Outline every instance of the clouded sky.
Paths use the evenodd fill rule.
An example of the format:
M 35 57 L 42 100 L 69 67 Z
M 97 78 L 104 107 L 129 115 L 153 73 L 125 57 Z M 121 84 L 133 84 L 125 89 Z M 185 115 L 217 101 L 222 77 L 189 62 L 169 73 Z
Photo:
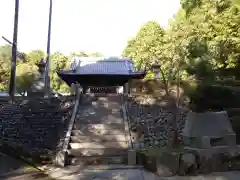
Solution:
M 51 51 L 62 51 L 66 53 L 73 51 L 96 51 L 104 53 L 106 55 L 120 55 L 128 39 L 135 35 L 142 24 L 150 20 L 158 21 L 163 27 L 166 27 L 169 19 L 177 12 L 180 6 L 179 0 L 53 0 L 52 34 L 51 43 Z M 20 0 L 19 20 L 18 43 L 18 48 L 22 51 L 27 51 L 37 49 L 41 49 L 46 51 L 48 22 L 49 0 Z M 1 25 L 0 30 L 0 36 L 4 36 L 12 41 L 13 26 L 14 8 L 15 0 L 0 0 L 0 21 Z M 0 39 L 0 44 L 5 44 L 4 40 Z

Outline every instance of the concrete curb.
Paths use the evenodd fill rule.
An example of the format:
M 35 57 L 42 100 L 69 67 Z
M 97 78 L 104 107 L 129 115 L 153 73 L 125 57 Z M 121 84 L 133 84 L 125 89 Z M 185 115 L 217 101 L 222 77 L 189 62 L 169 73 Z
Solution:
M 126 95 L 123 95 L 122 98 L 122 103 L 121 107 L 123 116 L 125 131 L 126 139 L 127 137 L 128 147 L 128 165 L 134 166 L 135 164 L 136 166 L 136 152 L 134 148 L 133 150 L 133 145 L 131 137 L 131 133 L 129 128 L 129 124 L 126 111 L 126 105 L 125 98 L 124 96 Z
M 74 107 L 72 115 L 68 126 L 68 130 L 67 130 L 63 144 L 63 145 L 62 149 L 58 152 L 57 152 L 54 163 L 55 165 L 63 167 L 65 166 L 68 158 L 68 146 L 70 141 L 71 135 L 71 134 L 75 120 L 76 115 L 78 110 L 79 104 L 81 93 L 79 90 L 76 95 L 76 98 Z
M 128 149 L 133 149 L 132 143 L 131 140 L 131 133 L 130 135 L 128 120 L 126 110 L 126 103 L 124 99 L 124 96 L 126 95 L 122 95 L 122 101 L 121 106 L 124 123 L 125 133 L 127 139 L 128 145 Z

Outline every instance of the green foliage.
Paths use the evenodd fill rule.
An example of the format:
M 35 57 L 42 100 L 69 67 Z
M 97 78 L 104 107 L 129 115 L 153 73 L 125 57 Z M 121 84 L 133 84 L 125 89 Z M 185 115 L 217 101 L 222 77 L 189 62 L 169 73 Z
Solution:
M 164 35 L 164 31 L 157 22 L 151 21 L 149 21 L 149 22 L 143 25 L 140 29 L 136 35 L 136 37 L 128 42 L 128 44 L 123 53 L 123 56 L 131 58 L 135 63 L 137 68 L 140 69 L 144 69 L 150 66 L 151 63 L 154 58 L 155 61 L 155 58 L 159 55 L 160 51 L 159 46 L 160 48 L 161 44 Z
M 38 67 L 29 63 L 22 63 L 18 64 L 16 72 L 16 91 L 21 94 L 24 95 L 25 92 L 29 91 L 36 81 L 38 79 L 39 75 L 38 71 Z
M 31 51 L 31 52 L 27 54 L 27 61 L 33 64 L 39 63 L 42 58 L 45 58 L 45 53 L 41 50 L 35 50 Z
M 210 110 L 216 111 L 220 111 L 224 109 L 231 108 L 237 108 L 239 107 L 240 97 L 239 93 L 238 88 L 235 88 L 227 86 L 223 86 L 207 84 L 200 84 L 200 85 L 196 87 L 196 90 L 192 92 L 189 96 L 191 100 L 191 104 L 195 106 L 191 108 L 193 109 L 193 110 L 198 112 L 202 112 Z
M 181 4 L 182 8 L 175 15 L 173 20 L 169 23 L 169 27 L 165 30 L 161 28 L 160 24 L 154 21 L 150 21 L 142 25 L 135 37 L 129 40 L 127 45 L 123 52 L 123 56 L 131 58 L 138 69 L 150 69 L 152 64 L 158 63 L 162 66 L 160 70 L 162 81 L 164 82 L 166 91 L 168 91 L 168 86 L 172 81 L 176 81 L 178 73 L 181 79 L 186 81 L 193 80 L 196 82 L 202 81 L 209 85 L 218 79 L 224 79 L 227 77 L 240 78 L 239 74 L 240 44 L 240 10 L 237 6 L 240 0 L 181 0 Z M 99 53 L 74 52 L 69 58 L 59 52 L 51 54 L 51 85 L 54 90 L 61 92 L 68 91 L 68 87 L 59 78 L 55 72 L 58 69 L 68 69 L 72 55 L 86 57 L 90 56 L 99 57 L 103 55 Z M 6 90 L 8 87 L 11 57 L 11 46 L 0 46 L 0 90 Z M 34 65 L 35 63 L 39 62 L 41 58 L 45 57 L 44 51 L 36 50 L 26 54 L 27 63 Z M 153 78 L 153 73 L 149 72 L 146 78 L 150 79 Z M 18 62 L 18 65 L 22 64 Z
M 147 156 L 154 157 L 160 157 L 166 154 L 166 153 L 170 153 L 175 154 L 184 153 L 185 151 L 183 147 L 172 148 L 166 147 L 159 147 L 155 146 L 157 147 L 150 147 L 143 149 L 142 149 L 139 151 Z
M 103 54 L 98 52 L 90 53 L 85 52 L 81 51 L 80 52 L 76 52 L 72 53 L 72 56 L 87 57 L 103 57 Z
M 40 62 L 41 58 L 45 58 L 45 53 L 41 50 L 34 50 L 26 54 L 20 51 L 21 57 L 26 61 L 17 61 L 16 78 L 16 91 L 21 94 L 23 94 L 31 89 L 33 85 L 39 77 L 39 74 L 37 64 Z M 57 69 L 69 69 L 71 61 L 72 56 L 66 56 L 60 52 L 56 52 L 50 55 L 50 73 L 51 87 L 56 91 L 62 93 L 66 93 L 70 90 L 66 83 L 61 80 L 58 76 L 56 72 Z M 0 91 L 4 91 L 8 90 L 8 86 L 10 77 L 11 63 L 11 53 L 12 49 L 10 45 L 0 46 Z M 72 55 L 82 56 L 86 57 L 90 56 L 95 57 L 99 57 L 104 56 L 99 52 L 91 53 L 80 52 L 78 53 L 72 53 Z
M 240 142 L 240 116 L 238 116 L 240 115 L 229 118 L 229 120 L 231 123 L 233 129 L 236 134 L 236 142 L 239 146 Z
M 0 46 L 0 90 L 2 91 L 6 91 L 8 87 L 10 74 L 10 70 L 11 54 L 11 46 L 7 45 L 3 46 Z
M 240 7 L 240 0 L 232 0 L 234 4 Z
M 168 29 L 164 31 L 157 23 L 150 22 L 142 26 L 136 36 L 128 42 L 127 46 L 124 51 L 123 55 L 131 58 L 136 62 L 137 66 L 144 67 L 154 63 L 155 57 L 161 65 L 162 73 L 168 81 L 176 80 L 177 70 L 180 70 L 180 77 L 186 80 L 190 78 L 212 81 L 216 79 L 219 75 L 222 79 L 224 75 L 215 73 L 231 69 L 227 75 L 237 77 L 237 71 L 231 70 L 234 69 L 239 68 L 238 58 L 240 57 L 240 10 L 228 0 L 182 0 L 181 3 L 182 7 L 170 23 Z

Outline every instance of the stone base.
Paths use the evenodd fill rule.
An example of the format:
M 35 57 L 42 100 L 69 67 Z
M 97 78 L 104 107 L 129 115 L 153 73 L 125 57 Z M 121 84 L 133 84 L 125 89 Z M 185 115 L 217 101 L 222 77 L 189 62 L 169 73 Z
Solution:
M 191 147 L 201 149 L 208 149 L 223 146 L 228 146 L 235 147 L 236 145 L 236 134 L 227 134 L 229 135 L 225 135 L 217 137 L 201 136 L 203 137 L 183 137 L 184 144 L 189 147 Z
M 188 151 L 196 154 L 197 156 L 197 169 L 198 173 L 205 173 L 218 172 L 222 172 L 232 170 L 240 170 L 240 147 L 236 147 L 223 146 L 219 147 L 216 147 L 208 149 L 201 149 L 185 147 L 186 151 Z
M 191 148 L 185 147 L 185 149 L 178 152 L 172 151 L 174 152 L 167 151 L 160 155 L 160 152 L 154 155 L 149 155 L 143 152 L 139 151 L 137 154 L 137 164 L 142 165 L 148 170 L 159 176 L 164 176 L 179 175 L 186 176 L 199 174 L 203 174 L 215 172 L 223 172 L 233 170 L 240 170 L 240 147 L 231 148 L 226 146 L 224 147 L 217 147 L 209 149 L 203 149 Z
M 136 165 L 137 159 L 136 151 L 133 149 L 129 150 L 128 151 L 128 165 L 132 166 Z
M 181 154 L 175 153 L 167 152 L 162 155 L 158 156 L 153 155 L 155 156 L 148 155 L 143 152 L 138 152 L 137 155 L 137 164 L 142 166 L 147 170 L 157 175 L 162 177 L 167 176 L 172 176 L 176 174 L 177 174 L 179 167 L 179 155 Z
M 67 152 L 63 151 L 59 151 L 56 155 L 54 162 L 55 165 L 57 166 L 64 167 L 66 165 L 67 161 L 67 156 L 68 156 Z

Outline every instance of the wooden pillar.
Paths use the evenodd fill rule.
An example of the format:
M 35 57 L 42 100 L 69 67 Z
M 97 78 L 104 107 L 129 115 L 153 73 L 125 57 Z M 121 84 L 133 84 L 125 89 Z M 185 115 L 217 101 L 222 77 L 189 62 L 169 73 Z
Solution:
M 51 92 L 50 87 L 51 89 L 50 84 L 50 54 L 51 38 L 51 31 L 52 15 L 52 0 L 50 0 L 49 13 L 48 31 L 47 46 L 47 50 L 46 63 L 45 82 L 45 90 L 48 97 L 51 93 L 49 92 Z
M 16 69 L 17 49 L 17 45 L 18 29 L 18 22 L 19 6 L 19 0 L 15 0 L 15 9 L 14 22 L 13 39 L 12 50 L 12 54 L 11 71 L 10 77 L 9 92 L 10 96 L 13 102 L 14 99 L 15 93 L 15 83 L 16 73 Z

